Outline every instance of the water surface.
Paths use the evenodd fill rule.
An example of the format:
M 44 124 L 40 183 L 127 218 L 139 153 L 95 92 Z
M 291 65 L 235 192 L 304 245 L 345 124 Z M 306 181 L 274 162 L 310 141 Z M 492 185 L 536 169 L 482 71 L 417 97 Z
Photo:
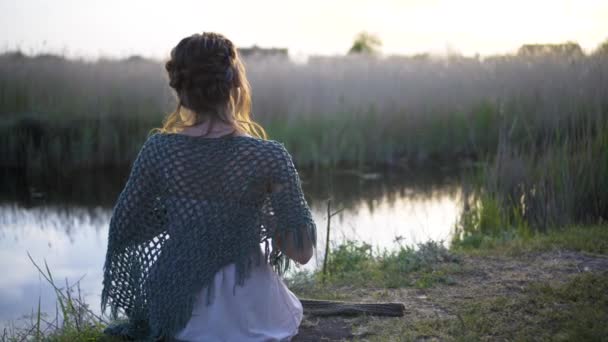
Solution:
M 53 290 L 40 275 L 27 256 L 28 252 L 40 266 L 46 261 L 57 283 L 65 284 L 66 279 L 71 284 L 79 280 L 82 295 L 95 311 L 99 311 L 102 273 L 111 210 L 128 174 L 127 169 L 80 172 L 61 176 L 19 174 L 15 172 L 5 172 L 0 183 L 0 262 L 4 274 L 0 279 L 0 322 L 4 324 L 36 309 L 40 297 L 43 311 L 55 317 L 55 296 Z M 378 248 L 397 248 L 400 243 L 410 245 L 431 240 L 448 242 L 461 207 L 459 177 L 456 172 L 425 172 L 416 174 L 399 172 L 365 174 L 343 171 L 328 176 L 327 172 L 316 174 L 302 172 L 303 186 L 318 228 L 318 255 L 305 267 L 310 269 L 320 264 L 325 244 L 327 200 L 331 198 L 331 212 L 342 210 L 331 219 L 331 246 L 349 239 L 364 241 Z

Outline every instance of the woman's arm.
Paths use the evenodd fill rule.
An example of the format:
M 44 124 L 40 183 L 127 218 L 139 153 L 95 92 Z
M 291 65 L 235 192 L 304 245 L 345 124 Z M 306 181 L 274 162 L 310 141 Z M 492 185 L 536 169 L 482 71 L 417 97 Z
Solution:
M 274 237 L 273 242 L 274 246 L 280 249 L 285 255 L 301 264 L 306 264 L 312 258 L 314 246 L 314 242 L 306 226 L 302 229 L 288 230 L 283 239 L 278 235 Z M 276 189 L 277 185 L 271 185 L 271 192 L 281 191 Z M 301 248 L 295 245 L 294 241 L 301 241 L 302 245 Z M 300 237 L 294 237 L 294 234 L 300 234 Z
M 316 243 L 316 226 L 303 193 L 299 176 L 291 156 L 283 145 L 275 142 L 276 146 L 273 157 L 273 162 L 270 166 L 271 174 L 269 185 L 270 199 L 275 225 L 272 235 L 273 245 L 289 258 L 301 264 L 305 264 L 311 259 Z

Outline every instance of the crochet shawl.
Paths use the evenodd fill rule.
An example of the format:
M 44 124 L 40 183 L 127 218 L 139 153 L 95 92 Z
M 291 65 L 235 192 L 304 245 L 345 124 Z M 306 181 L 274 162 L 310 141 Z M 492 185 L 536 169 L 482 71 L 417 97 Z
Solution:
M 265 140 L 247 136 L 229 136 L 217 138 L 202 138 L 173 133 L 156 133 L 149 136 L 137 155 L 125 186 L 119 196 L 110 220 L 101 301 L 102 313 L 109 307 L 112 319 L 121 316 L 128 318 L 105 329 L 107 334 L 123 336 L 138 340 L 172 339 L 190 320 L 196 294 L 206 288 L 207 304 L 213 301 L 213 277 L 221 268 L 235 262 L 237 285 L 243 285 L 254 263 L 267 262 L 281 275 L 289 268 L 290 259 L 277 248 L 271 248 L 268 241 L 289 239 L 296 248 L 303 248 L 302 240 L 306 235 L 316 247 L 316 227 L 301 188 L 301 182 L 291 157 L 284 145 L 273 140 Z M 264 246 L 263 260 L 259 257 L 260 245 Z

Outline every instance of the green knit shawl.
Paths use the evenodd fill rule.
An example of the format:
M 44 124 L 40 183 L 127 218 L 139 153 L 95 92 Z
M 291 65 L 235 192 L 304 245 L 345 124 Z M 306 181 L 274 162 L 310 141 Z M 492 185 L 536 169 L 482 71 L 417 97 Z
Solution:
M 280 275 L 290 267 L 290 259 L 277 248 L 271 248 L 270 243 L 274 237 L 284 241 L 289 237 L 296 248 L 303 248 L 302 239 L 307 235 L 316 247 L 316 227 L 301 188 L 301 182 L 291 157 L 284 145 L 276 141 L 244 136 L 230 136 L 218 138 L 204 138 L 175 134 L 156 133 L 148 137 L 132 166 L 131 172 L 113 210 L 109 226 L 108 243 L 105 263 L 101 306 L 103 313 L 109 306 L 111 317 L 127 316 L 127 321 L 107 328 L 105 333 L 126 336 L 138 340 L 172 339 L 190 319 L 196 294 L 206 288 L 207 304 L 213 301 L 213 277 L 221 268 L 235 262 L 237 285 L 243 285 L 254 265 L 263 262 L 270 263 Z M 264 245 L 264 257 L 261 262 L 254 251 Z

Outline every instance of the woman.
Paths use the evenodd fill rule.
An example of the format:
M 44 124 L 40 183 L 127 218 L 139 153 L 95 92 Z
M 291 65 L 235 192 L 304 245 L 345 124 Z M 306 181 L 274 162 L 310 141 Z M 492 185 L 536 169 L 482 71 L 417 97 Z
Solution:
M 250 119 L 251 98 L 244 67 L 232 42 L 219 34 L 203 33 L 184 38 L 172 51 L 166 66 L 171 86 L 178 97 L 178 109 L 168 116 L 160 129 L 147 139 L 134 162 L 129 178 L 115 205 L 110 223 L 102 296 L 102 310 L 109 306 L 114 316 L 124 312 L 127 322 L 109 327 L 106 333 L 124 335 L 139 340 L 224 341 L 287 341 L 296 334 L 302 318 L 302 305 L 278 276 L 288 268 L 290 259 L 303 265 L 308 262 L 316 245 L 316 227 L 302 192 L 300 180 L 290 155 L 282 144 L 266 138 L 264 130 Z

